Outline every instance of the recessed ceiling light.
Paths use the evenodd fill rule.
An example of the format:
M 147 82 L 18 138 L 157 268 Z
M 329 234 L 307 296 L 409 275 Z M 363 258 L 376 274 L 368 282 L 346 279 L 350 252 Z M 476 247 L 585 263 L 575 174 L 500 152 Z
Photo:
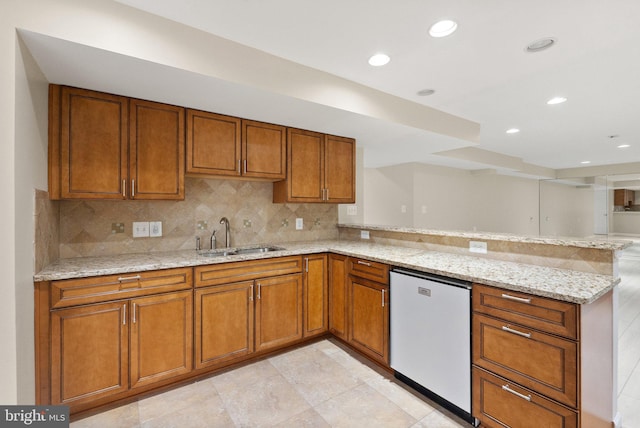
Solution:
M 582 161 L 581 164 L 589 164 L 592 162 L 590 161 Z
M 552 46 L 556 43 L 556 39 L 549 37 L 547 38 L 540 39 L 530 43 L 525 47 L 525 51 L 531 53 L 539 52 L 543 50 L 547 49 Z
M 622 145 L 618 145 L 617 148 L 621 149 L 630 147 L 630 145 L 628 144 L 620 144 Z
M 548 105 L 552 105 L 559 104 L 563 103 L 567 101 L 567 98 L 565 97 L 556 97 L 549 99 L 547 102 Z
M 381 66 L 385 65 L 390 61 L 390 57 L 387 55 L 383 53 L 377 53 L 369 58 L 368 63 L 373 66 Z
M 445 37 L 451 34 L 456 31 L 457 27 L 457 22 L 450 20 L 442 20 L 437 22 L 430 27 L 429 32 L 430 36 L 437 38 Z
M 433 89 L 424 89 L 417 92 L 418 97 L 419 96 L 427 96 L 431 95 L 435 93 L 435 90 Z
M 511 128 L 506 131 L 507 134 L 512 134 L 519 133 L 520 131 L 520 129 L 516 128 Z

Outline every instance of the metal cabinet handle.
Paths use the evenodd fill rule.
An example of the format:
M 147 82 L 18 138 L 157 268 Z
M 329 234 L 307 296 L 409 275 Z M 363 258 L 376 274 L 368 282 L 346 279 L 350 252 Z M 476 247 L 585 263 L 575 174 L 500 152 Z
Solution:
M 245 158 L 243 162 L 244 166 L 244 172 L 246 175 L 247 171 L 247 161 Z
M 122 324 L 125 325 L 126 325 L 126 315 L 127 303 L 123 304 L 123 313 Z
M 361 260 L 359 260 L 358 259 L 357 264 L 366 266 L 371 267 L 371 263 L 366 262 Z
M 308 273 L 309 271 L 309 258 L 307 257 L 305 257 L 305 272 Z
M 511 333 L 527 338 L 531 338 L 531 333 L 524 333 L 517 330 L 513 329 L 508 326 L 502 326 L 502 330 L 507 332 Z
M 257 299 L 260 300 L 261 298 L 261 285 L 258 281 L 257 286 L 258 284 Z
M 241 161 L 242 160 L 238 159 L 238 174 L 241 174 Z
M 385 291 L 387 290 L 383 289 L 382 290 L 382 306 L 384 309 L 385 305 Z
M 133 320 L 132 320 L 135 325 L 136 322 L 136 303 L 133 303 Z
M 252 301 L 254 300 L 253 293 L 254 295 L 254 284 L 252 283 L 250 287 L 250 293 L 249 300 Z
M 124 178 L 122 181 L 122 196 L 124 200 L 126 197 L 126 181 Z
M 329 190 L 330 189 L 326 188 L 326 199 L 324 200 L 329 201 Z
M 119 282 L 128 281 L 138 280 L 141 279 L 141 275 L 134 275 L 136 276 L 126 277 L 118 277 L 118 280 Z
M 135 196 L 135 179 L 132 179 L 131 190 L 131 197 L 134 198 Z
M 529 304 L 531 303 L 531 299 L 529 298 L 522 298 L 503 293 L 501 296 L 503 298 L 509 300 L 517 301 L 517 302 Z
M 531 395 L 525 395 L 513 390 L 508 386 L 510 385 L 504 385 L 503 384 L 502 389 L 515 395 L 521 398 L 530 402 L 531 400 Z

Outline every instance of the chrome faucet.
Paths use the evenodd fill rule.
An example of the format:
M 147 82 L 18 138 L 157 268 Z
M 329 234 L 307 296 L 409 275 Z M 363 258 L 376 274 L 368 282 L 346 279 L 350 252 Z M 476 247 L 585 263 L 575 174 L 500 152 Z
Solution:
M 212 250 L 216 249 L 217 245 L 216 244 L 216 238 L 215 233 L 216 235 L 216 230 L 213 230 L 211 237 L 210 236 L 211 248 Z
M 222 217 L 220 221 L 220 224 L 224 224 L 225 226 L 226 233 L 225 234 L 225 247 L 229 249 L 231 239 L 230 238 L 230 228 L 229 221 L 226 217 Z

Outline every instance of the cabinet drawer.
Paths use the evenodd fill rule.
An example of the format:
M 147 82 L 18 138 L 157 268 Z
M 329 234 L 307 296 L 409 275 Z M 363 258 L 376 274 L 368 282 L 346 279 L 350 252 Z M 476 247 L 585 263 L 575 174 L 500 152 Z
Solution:
M 529 428 L 547 427 L 570 428 L 578 427 L 578 416 L 576 412 L 518 385 L 474 367 L 473 372 L 473 400 L 472 415 L 480 420 L 483 427 L 494 428 L 510 427 Z
M 282 275 L 302 272 L 302 256 L 290 256 L 288 257 L 272 258 L 249 261 L 244 261 L 203 266 L 195 267 L 195 286 L 200 287 L 212 285 L 217 285 Z
M 479 312 L 523 325 L 538 330 L 578 340 L 578 305 L 523 293 L 477 284 L 473 284 L 473 311 Z
M 132 273 L 56 281 L 51 281 L 51 307 L 56 308 L 87 304 L 168 292 L 192 288 L 193 284 L 193 273 L 192 268 L 173 269 Z
M 577 375 L 578 347 L 575 342 L 560 338 L 515 324 L 473 313 L 473 362 L 477 365 L 572 407 L 578 407 L 578 379 Z
M 389 266 L 385 264 L 358 258 L 353 258 L 349 257 L 349 273 L 352 275 L 367 279 L 369 279 L 385 285 L 389 285 Z

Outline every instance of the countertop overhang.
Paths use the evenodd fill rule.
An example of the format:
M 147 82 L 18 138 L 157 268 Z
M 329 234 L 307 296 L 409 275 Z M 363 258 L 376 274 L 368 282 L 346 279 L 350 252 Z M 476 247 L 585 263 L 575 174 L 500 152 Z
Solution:
M 594 302 L 618 284 L 621 279 L 612 276 L 488 259 L 484 258 L 433 251 L 416 248 L 351 241 L 316 241 L 312 242 L 270 243 L 286 249 L 264 253 L 213 257 L 200 256 L 195 250 L 186 250 L 110 256 L 60 259 L 34 275 L 34 282 L 50 281 L 155 270 L 205 265 L 297 255 L 313 254 L 328 252 L 367 259 L 391 265 L 465 280 L 579 304 L 588 304 Z

